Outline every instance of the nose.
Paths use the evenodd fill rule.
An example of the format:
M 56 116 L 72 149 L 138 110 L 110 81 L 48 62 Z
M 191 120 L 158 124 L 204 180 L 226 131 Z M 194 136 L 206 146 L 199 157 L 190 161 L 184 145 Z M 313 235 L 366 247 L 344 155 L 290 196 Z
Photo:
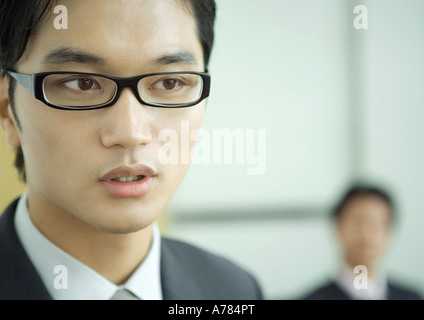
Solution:
M 101 140 L 104 146 L 108 148 L 118 146 L 128 149 L 132 149 L 141 145 L 146 145 L 152 141 L 152 134 L 151 121 L 149 115 L 151 107 L 144 106 L 139 102 L 130 88 L 127 88 L 122 91 L 118 101 L 107 109 L 106 120 L 101 130 Z

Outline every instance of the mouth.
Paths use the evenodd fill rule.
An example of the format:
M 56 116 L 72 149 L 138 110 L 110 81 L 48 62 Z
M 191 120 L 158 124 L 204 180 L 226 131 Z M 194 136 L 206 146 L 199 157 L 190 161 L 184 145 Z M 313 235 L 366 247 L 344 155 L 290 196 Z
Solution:
M 110 196 L 120 198 L 135 198 L 142 197 L 150 191 L 156 174 L 155 170 L 142 164 L 134 166 L 123 166 L 113 169 L 102 177 L 99 181 L 104 189 Z
M 139 164 L 134 166 L 121 166 L 114 169 L 110 171 L 100 178 L 100 181 L 104 181 L 127 182 L 134 182 L 139 181 L 143 179 L 148 176 L 152 177 L 156 175 L 156 171 L 150 167 L 142 164 Z
M 123 183 L 132 182 L 136 182 L 141 180 L 146 176 L 142 175 L 136 175 L 138 176 L 133 176 L 119 177 L 111 179 L 111 181 L 119 182 Z

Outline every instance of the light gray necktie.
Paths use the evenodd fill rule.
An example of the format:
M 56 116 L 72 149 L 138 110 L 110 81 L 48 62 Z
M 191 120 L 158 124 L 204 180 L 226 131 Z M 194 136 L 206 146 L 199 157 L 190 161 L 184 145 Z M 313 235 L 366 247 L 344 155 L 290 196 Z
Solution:
M 109 299 L 112 300 L 141 300 L 129 291 L 125 289 L 120 289 L 116 291 L 116 293 Z

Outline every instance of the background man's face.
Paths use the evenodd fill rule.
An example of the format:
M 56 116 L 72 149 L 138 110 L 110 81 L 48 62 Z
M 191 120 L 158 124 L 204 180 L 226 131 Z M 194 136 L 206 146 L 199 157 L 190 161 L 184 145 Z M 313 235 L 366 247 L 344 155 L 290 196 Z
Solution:
M 16 110 L 22 126 L 19 136 L 25 157 L 30 207 L 63 214 L 70 214 L 90 225 L 109 232 L 129 232 L 138 230 L 150 224 L 165 206 L 181 182 L 188 168 L 187 164 L 162 164 L 158 159 L 158 152 L 165 142 L 158 141 L 158 134 L 163 129 L 172 129 L 181 134 L 181 121 L 188 121 L 191 131 L 199 128 L 203 115 L 205 101 L 194 107 L 177 109 L 154 108 L 140 104 L 129 88 L 123 90 L 117 103 L 109 108 L 87 111 L 67 111 L 50 108 L 34 98 L 27 90 L 18 85 L 15 92 Z M 29 73 L 52 71 L 71 71 L 97 73 L 120 77 L 130 77 L 147 73 L 181 71 L 204 71 L 202 47 L 198 38 L 195 18 L 180 1 L 158 0 L 120 1 L 89 0 L 75 0 L 64 3 L 68 10 L 68 30 L 54 29 L 54 13 L 41 25 L 29 43 L 27 50 L 17 65 L 18 72 Z M 103 176 L 119 166 L 141 164 L 151 167 L 156 174 L 151 180 L 150 190 L 144 196 L 128 197 L 118 197 L 110 194 L 100 181 Z M 54 50 L 65 47 L 99 57 L 104 63 L 89 61 L 66 61 L 50 64 L 42 63 L 46 56 Z M 194 63 L 159 58 L 181 52 L 190 53 L 194 58 Z
M 368 267 L 374 267 L 382 255 L 388 244 L 391 226 L 391 216 L 390 209 L 386 202 L 378 198 L 371 196 L 360 196 L 351 200 L 343 210 L 337 224 L 339 234 L 346 259 L 353 267 L 357 265 L 364 265 Z

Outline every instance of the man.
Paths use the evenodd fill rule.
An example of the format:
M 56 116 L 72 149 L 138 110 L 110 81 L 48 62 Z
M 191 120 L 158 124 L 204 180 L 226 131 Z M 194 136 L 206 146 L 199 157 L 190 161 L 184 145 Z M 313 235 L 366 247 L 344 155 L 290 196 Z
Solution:
M 256 280 L 248 273 L 231 262 L 184 243 L 161 238 L 155 221 L 181 182 L 188 168 L 188 163 L 167 161 L 166 154 L 174 150 L 162 136 L 163 130 L 175 132 L 181 145 L 181 121 L 188 122 L 191 131 L 200 128 L 210 84 L 207 66 L 212 47 L 215 4 L 213 0 L 120 0 L 23 1 L 2 0 L 0 4 L 1 46 L 0 110 L 1 122 L 8 144 L 18 150 L 16 164 L 27 184 L 27 192 L 7 208 L 0 219 L 0 299 L 262 299 L 262 294 Z
M 394 222 L 394 206 L 391 198 L 387 192 L 380 188 L 367 185 L 355 185 L 349 189 L 337 205 L 334 211 L 334 217 L 343 255 L 343 262 L 339 273 L 334 280 L 329 281 L 328 283 L 308 294 L 305 298 L 312 300 L 410 300 L 420 299 L 418 294 L 388 279 L 380 270 L 380 262 L 388 246 Z

